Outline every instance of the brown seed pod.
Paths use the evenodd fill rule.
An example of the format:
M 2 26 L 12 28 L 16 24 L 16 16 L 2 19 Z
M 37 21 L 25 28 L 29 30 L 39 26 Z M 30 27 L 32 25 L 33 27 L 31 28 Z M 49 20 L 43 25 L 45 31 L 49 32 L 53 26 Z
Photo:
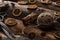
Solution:
M 56 39 L 55 36 L 55 32 L 47 32 L 46 35 L 48 38 L 55 40 Z
M 28 35 L 29 37 L 29 34 L 33 33 L 33 35 L 38 36 L 40 37 L 42 32 L 41 30 L 34 28 L 31 27 L 33 26 L 29 27 L 29 26 L 25 28 L 24 31 L 25 35 Z
M 20 5 L 24 5 L 28 3 L 27 1 L 18 1 L 19 6 Z
M 55 20 L 57 21 L 57 18 L 58 20 L 60 16 L 60 12 L 55 12 L 54 15 Z
M 60 6 L 60 1 L 59 1 L 55 3 L 58 5 L 56 6 Z
M 54 12 L 55 17 L 56 17 L 60 16 L 60 12 L 56 12 L 55 14 Z
M 13 11 L 13 16 L 20 16 L 22 14 L 22 10 L 17 8 L 16 7 Z
M 11 26 L 11 30 L 16 34 L 23 34 L 23 29 L 24 31 L 25 27 L 22 21 L 20 20 L 19 20 L 12 18 L 7 18 L 4 22 L 7 26 L 8 24 L 10 28 Z
M 16 25 L 17 23 L 15 19 L 13 18 L 9 18 L 5 20 L 5 24 L 9 25 L 10 26 Z
M 37 20 L 38 14 L 33 12 L 22 19 L 24 20 L 24 21 L 28 23 L 33 22 L 36 18 Z
M 51 3 L 51 0 L 40 0 L 40 2 L 45 3 Z
M 36 0 L 28 0 L 29 2 L 29 3 L 33 4 L 36 3 Z
M 28 5 L 28 8 L 26 9 L 31 9 L 32 10 L 37 8 L 37 5 Z

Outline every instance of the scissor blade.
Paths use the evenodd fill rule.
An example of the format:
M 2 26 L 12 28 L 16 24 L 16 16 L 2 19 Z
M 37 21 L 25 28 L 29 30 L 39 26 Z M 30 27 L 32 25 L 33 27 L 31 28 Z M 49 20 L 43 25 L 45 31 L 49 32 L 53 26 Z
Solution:
M 6 35 L 10 40 L 15 40 L 4 28 L 2 28 L 2 29 Z
M 11 40 L 15 40 L 15 37 L 13 32 L 2 22 L 0 22 L 1 27 L 4 32 Z

